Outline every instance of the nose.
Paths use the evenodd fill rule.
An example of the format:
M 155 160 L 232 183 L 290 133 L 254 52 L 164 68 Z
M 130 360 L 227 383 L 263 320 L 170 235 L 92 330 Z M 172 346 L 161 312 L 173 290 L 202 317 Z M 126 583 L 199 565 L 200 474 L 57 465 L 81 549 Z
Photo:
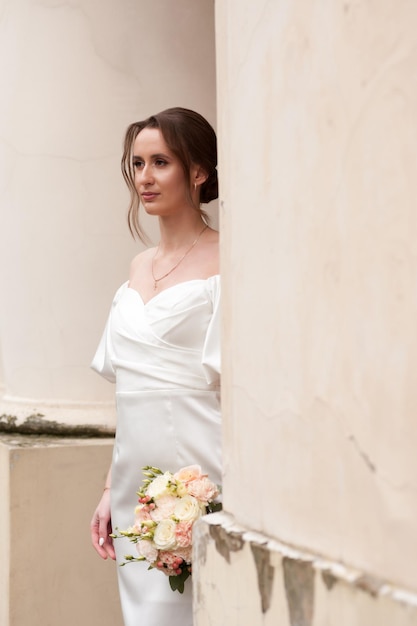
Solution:
M 152 169 L 151 164 L 147 164 L 145 163 L 139 174 L 140 175 L 140 179 L 142 184 L 147 185 L 152 184 L 154 181 L 153 173 Z

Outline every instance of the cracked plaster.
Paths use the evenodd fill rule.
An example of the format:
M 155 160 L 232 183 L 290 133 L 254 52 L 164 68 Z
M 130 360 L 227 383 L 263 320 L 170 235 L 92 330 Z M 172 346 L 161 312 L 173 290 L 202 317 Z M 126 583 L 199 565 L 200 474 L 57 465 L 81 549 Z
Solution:
M 274 568 L 270 563 L 270 553 L 266 547 L 252 543 L 250 545 L 253 555 L 257 571 L 258 585 L 261 601 L 262 612 L 265 613 L 270 609 L 274 575 Z
M 284 580 L 291 626 L 312 626 L 314 611 L 314 579 L 315 573 L 311 562 L 284 557 L 283 562 Z

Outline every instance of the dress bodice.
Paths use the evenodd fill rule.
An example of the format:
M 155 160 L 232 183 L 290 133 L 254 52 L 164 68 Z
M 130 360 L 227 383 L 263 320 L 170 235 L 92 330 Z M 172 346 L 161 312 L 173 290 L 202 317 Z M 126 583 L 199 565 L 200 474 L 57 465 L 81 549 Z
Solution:
M 219 313 L 220 277 L 216 275 L 206 279 L 196 279 L 179 283 L 160 292 L 146 303 L 135 289 L 130 288 L 127 282 L 120 287 L 114 298 L 105 331 L 92 364 L 93 368 L 108 379 L 117 383 L 117 388 L 126 392 L 143 390 L 177 388 L 210 389 L 219 385 L 220 362 L 220 327 Z

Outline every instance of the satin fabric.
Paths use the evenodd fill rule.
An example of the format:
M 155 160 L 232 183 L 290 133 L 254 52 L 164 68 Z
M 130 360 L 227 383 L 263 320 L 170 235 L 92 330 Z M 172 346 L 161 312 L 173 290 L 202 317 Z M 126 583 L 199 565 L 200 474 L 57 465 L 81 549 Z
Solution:
M 200 464 L 214 482 L 221 483 L 220 355 L 220 277 L 216 275 L 206 280 L 190 280 L 161 291 L 145 304 L 137 291 L 123 284 L 115 295 L 106 327 L 92 364 L 92 368 L 116 385 L 117 428 L 113 455 L 111 501 L 113 529 L 132 526 L 137 498 L 136 493 L 142 481 L 141 467 L 150 465 L 174 472 L 185 465 Z M 186 581 L 184 594 L 171 591 L 167 577 L 155 570 L 148 571 L 146 563 L 132 563 L 118 568 L 119 588 L 125 626 L 192 626 L 191 580 Z M 115 539 L 117 564 L 123 563 L 125 554 L 135 554 L 135 546 L 126 539 Z

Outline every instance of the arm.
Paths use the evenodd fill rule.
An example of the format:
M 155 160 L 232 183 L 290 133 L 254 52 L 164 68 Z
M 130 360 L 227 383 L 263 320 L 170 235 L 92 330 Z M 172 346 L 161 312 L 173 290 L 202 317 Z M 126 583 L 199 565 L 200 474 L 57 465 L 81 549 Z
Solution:
M 90 525 L 91 540 L 94 548 L 103 559 L 112 558 L 114 561 L 116 558 L 112 538 L 108 536 L 112 531 L 110 505 L 111 469 L 109 470 L 101 499 L 93 515 Z

